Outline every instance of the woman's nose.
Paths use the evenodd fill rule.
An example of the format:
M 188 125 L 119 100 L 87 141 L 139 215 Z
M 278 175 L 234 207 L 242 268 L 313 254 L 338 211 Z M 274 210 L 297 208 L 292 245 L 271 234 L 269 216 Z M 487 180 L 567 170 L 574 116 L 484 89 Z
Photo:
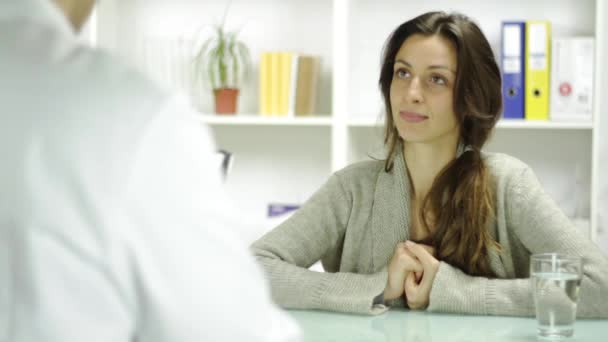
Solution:
M 417 103 L 422 102 L 423 97 L 422 95 L 422 91 L 420 79 L 417 77 L 413 77 L 405 90 L 406 92 L 406 98 L 408 103 Z

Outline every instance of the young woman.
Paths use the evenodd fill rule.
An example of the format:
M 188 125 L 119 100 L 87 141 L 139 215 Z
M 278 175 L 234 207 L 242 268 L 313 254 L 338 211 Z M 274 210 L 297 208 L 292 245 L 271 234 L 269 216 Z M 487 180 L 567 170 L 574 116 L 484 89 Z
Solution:
M 434 311 L 498 315 L 535 315 L 529 278 L 529 260 L 532 253 L 556 252 L 583 257 L 584 268 L 577 315 L 585 317 L 608 317 L 608 261 L 594 244 L 580 234 L 542 188 L 530 167 L 508 155 L 481 152 L 499 117 L 502 107 L 500 72 L 488 42 L 477 25 L 463 15 L 433 12 L 422 15 L 399 26 L 387 40 L 379 82 L 386 109 L 385 143 L 387 150 L 387 160 L 356 163 L 338 172 L 289 219 L 253 244 L 252 250 L 269 275 L 274 300 L 284 307 L 374 314 L 384 312 L 389 305 Z M 306 269 L 320 259 L 326 273 L 314 272 Z

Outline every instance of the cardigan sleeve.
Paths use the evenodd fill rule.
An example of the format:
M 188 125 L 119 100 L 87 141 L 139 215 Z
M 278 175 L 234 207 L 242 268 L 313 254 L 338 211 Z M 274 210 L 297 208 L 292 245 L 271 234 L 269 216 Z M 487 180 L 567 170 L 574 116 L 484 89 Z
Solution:
M 304 205 L 287 220 L 254 243 L 251 248 L 258 261 L 265 270 L 270 282 L 273 298 L 281 307 L 297 309 L 314 309 L 365 314 L 378 314 L 387 310 L 386 305 L 374 304 L 374 298 L 384 291 L 388 276 L 386 268 L 374 274 L 360 274 L 341 272 L 332 273 L 307 270 L 310 266 L 324 257 L 327 253 L 341 249 L 352 208 L 352 197 L 344 188 L 338 174 L 334 174 Z
M 526 167 L 513 175 L 506 191 L 507 227 L 510 233 L 514 233 L 530 254 L 555 252 L 581 257 L 583 261 L 583 271 L 577 315 L 581 317 L 608 317 L 608 261 L 593 242 L 586 238 L 573 226 L 565 215 L 545 192 L 530 167 Z M 429 311 L 455 312 L 476 314 L 534 316 L 534 308 L 531 282 L 527 279 L 492 279 L 470 276 L 442 261 L 431 292 Z M 529 265 L 514 265 L 518 267 L 529 267 Z

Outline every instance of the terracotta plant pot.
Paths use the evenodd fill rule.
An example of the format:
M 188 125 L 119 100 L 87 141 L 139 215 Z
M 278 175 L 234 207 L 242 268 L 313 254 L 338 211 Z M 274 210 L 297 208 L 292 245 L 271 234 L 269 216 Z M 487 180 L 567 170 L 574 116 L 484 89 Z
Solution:
M 215 103 L 215 110 L 217 114 L 235 114 L 237 109 L 237 102 L 239 91 L 239 89 L 233 88 L 223 88 L 219 89 L 214 89 Z

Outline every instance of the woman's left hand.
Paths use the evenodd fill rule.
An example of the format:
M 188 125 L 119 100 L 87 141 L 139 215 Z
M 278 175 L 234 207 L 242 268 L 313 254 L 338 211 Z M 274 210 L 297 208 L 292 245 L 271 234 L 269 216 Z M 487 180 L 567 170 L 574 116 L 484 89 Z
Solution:
M 409 273 L 405 281 L 404 288 L 405 294 L 409 308 L 415 310 L 423 310 L 428 307 L 430 300 L 430 294 L 433 282 L 440 265 L 439 261 L 421 245 L 410 241 L 405 241 L 406 248 L 421 262 L 423 269 L 423 273 L 421 278 L 418 282 L 414 273 L 414 272 Z

